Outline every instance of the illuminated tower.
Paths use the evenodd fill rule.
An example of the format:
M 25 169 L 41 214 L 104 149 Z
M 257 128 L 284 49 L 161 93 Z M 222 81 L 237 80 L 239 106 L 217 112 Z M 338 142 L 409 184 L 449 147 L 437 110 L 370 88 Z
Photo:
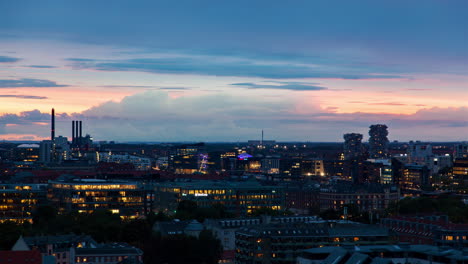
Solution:
M 388 137 L 387 139 L 388 133 L 387 126 L 383 124 L 375 124 L 377 125 L 372 125 L 370 126 L 369 135 L 370 136 L 369 141 L 369 154 L 370 158 L 375 159 L 383 159 L 388 157 L 388 148 L 389 142 Z

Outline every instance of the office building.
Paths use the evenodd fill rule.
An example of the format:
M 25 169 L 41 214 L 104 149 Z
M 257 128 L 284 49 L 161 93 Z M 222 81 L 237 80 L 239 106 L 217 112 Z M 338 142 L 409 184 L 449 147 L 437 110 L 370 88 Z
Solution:
M 429 178 L 430 180 L 430 171 L 427 166 L 417 165 L 405 165 L 403 171 L 403 178 L 400 183 L 400 187 L 402 191 L 409 192 L 419 191 L 426 187 L 430 185 Z
M 261 160 L 261 168 L 263 173 L 268 174 L 279 174 L 280 172 L 280 159 L 278 158 L 268 157 Z
M 360 212 L 379 212 L 383 211 L 393 202 L 399 201 L 400 197 L 399 189 L 395 186 L 371 183 L 367 184 L 355 184 L 345 181 L 337 181 L 336 183 L 328 184 L 330 185 L 321 186 L 319 196 L 319 202 L 320 210 L 332 209 L 341 211 L 346 205 L 351 204 L 356 205 Z
M 383 124 L 375 124 L 377 125 L 372 125 L 370 126 L 369 135 L 370 136 L 369 141 L 369 157 L 373 159 L 378 159 L 387 158 L 388 156 L 388 148 L 389 142 L 388 137 L 387 139 L 388 133 L 387 126 Z
M 195 181 L 186 181 L 164 182 L 155 185 L 155 203 L 157 211 L 161 210 L 167 213 L 173 213 L 181 200 L 190 200 L 196 202 L 199 207 L 207 208 L 217 204 L 223 204 L 228 212 L 238 215 L 245 215 L 253 213 L 256 209 L 265 208 L 269 208 L 275 210 L 280 210 L 284 209 L 284 191 L 282 187 L 278 186 L 268 186 L 262 185 L 255 180 L 243 181 L 214 181 L 205 180 Z
M 107 210 L 119 215 L 123 218 L 135 218 L 148 212 L 151 208 L 146 208 L 147 204 L 146 192 L 143 187 L 136 183 L 120 181 L 112 181 L 93 179 L 79 179 L 81 180 L 63 181 L 51 181 L 49 184 L 49 199 L 59 210 L 68 212 L 72 211 L 76 211 L 80 213 L 91 213 L 97 210 Z
M 309 248 L 315 248 L 327 246 L 339 246 L 350 243 L 353 245 L 370 245 L 375 244 L 380 245 L 389 243 L 391 237 L 387 229 L 376 226 L 360 224 L 322 221 L 313 221 L 304 223 L 266 224 L 255 226 L 244 227 L 236 232 L 236 250 L 235 259 L 237 264 L 250 263 L 295 263 L 296 259 L 303 250 Z
M 468 158 L 462 158 L 460 159 L 455 159 L 454 163 L 453 164 L 453 180 L 456 185 L 463 186 L 468 186 Z
M 18 223 L 28 222 L 32 223 L 32 215 L 34 211 L 39 205 L 43 205 L 46 203 L 47 185 L 45 184 L 0 184 L 0 222 L 11 221 Z

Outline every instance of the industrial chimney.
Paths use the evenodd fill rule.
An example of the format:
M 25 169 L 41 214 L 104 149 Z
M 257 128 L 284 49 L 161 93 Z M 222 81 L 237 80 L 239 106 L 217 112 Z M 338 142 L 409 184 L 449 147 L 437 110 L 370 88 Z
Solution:
M 52 108 L 51 117 L 51 140 L 53 141 L 55 137 L 55 112 L 54 108 Z
M 82 121 L 79 121 L 79 137 L 81 141 L 82 135 Z
M 76 138 L 75 131 L 75 122 L 76 121 L 72 120 L 72 144 L 75 144 L 75 136 Z

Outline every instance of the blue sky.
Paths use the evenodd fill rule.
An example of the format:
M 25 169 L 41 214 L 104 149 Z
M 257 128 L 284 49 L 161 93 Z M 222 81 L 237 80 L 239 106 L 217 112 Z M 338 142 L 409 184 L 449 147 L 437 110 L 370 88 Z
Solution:
M 86 118 L 89 131 L 97 139 L 123 140 L 174 141 L 180 140 L 231 141 L 246 140 L 257 136 L 260 129 L 266 129 L 272 138 L 280 140 L 340 141 L 344 132 L 366 132 L 371 123 L 389 123 L 391 139 L 452 140 L 468 140 L 468 28 L 468 1 L 429 1 L 108 1 L 0 1 L 0 139 L 39 139 L 47 136 L 47 113 L 51 107 L 56 107 L 64 136 L 68 134 L 68 121 L 77 117 Z M 42 114 L 32 121 L 29 115 L 37 111 Z

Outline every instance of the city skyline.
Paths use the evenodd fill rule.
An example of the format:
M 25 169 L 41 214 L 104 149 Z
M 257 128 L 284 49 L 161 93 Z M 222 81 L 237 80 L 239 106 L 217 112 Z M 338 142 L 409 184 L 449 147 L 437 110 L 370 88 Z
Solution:
M 281 141 L 341 142 L 343 134 L 353 132 L 367 135 L 371 124 L 386 124 L 389 128 L 389 140 L 466 141 L 468 133 L 468 56 L 467 1 L 442 1 L 376 3 L 372 1 L 344 2 L 285 3 L 273 1 L 222 3 L 214 1 L 201 3 L 195 2 L 162 3 L 146 1 L 139 4 L 117 1 L 112 4 L 83 1 L 72 3 L 53 1 L 43 2 L 0 2 L 0 140 L 41 140 L 50 137 L 50 108 L 56 109 L 56 135 L 71 136 L 71 120 L 83 120 L 84 130 L 98 140 L 167 142 L 172 141 L 242 141 L 259 138 L 261 129 L 265 130 L 265 138 Z

